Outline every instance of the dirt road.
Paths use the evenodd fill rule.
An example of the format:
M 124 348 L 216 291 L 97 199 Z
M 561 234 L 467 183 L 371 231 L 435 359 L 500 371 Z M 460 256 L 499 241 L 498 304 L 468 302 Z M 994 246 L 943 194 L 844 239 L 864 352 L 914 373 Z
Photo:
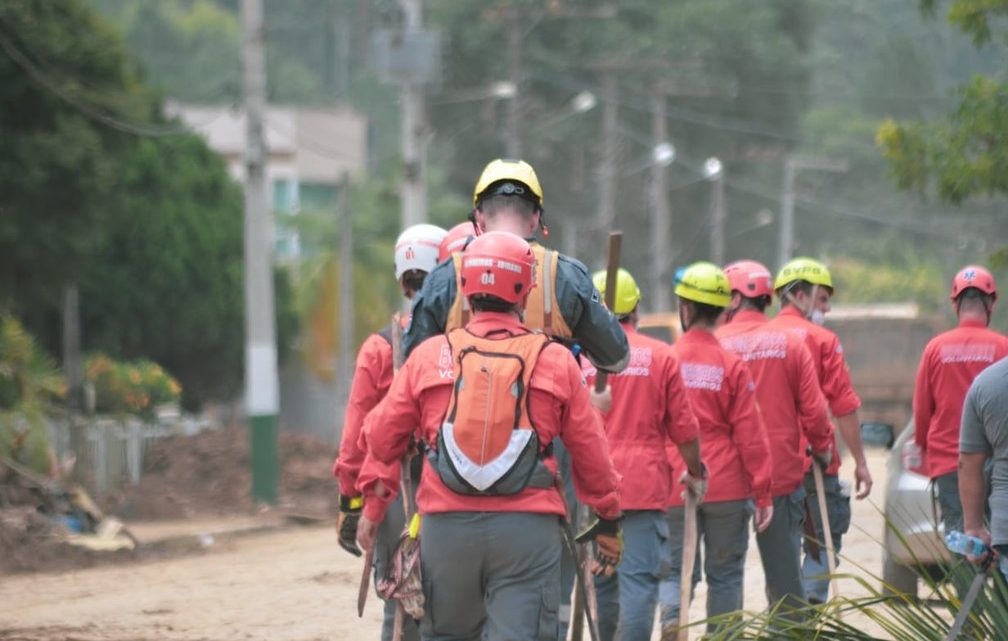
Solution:
M 53 575 L 8 576 L 0 580 L 0 639 L 100 641 L 196 640 L 225 641 L 248 639 L 278 641 L 377 641 L 381 608 L 372 594 L 363 620 L 356 617 L 355 602 L 361 562 L 338 549 L 331 527 L 287 529 L 216 544 L 196 556 L 137 564 L 92 569 Z M 880 548 L 876 542 L 882 531 L 882 515 L 868 502 L 854 503 L 854 526 L 845 540 L 845 552 L 876 573 L 880 567 Z M 750 545 L 746 581 L 746 609 L 758 610 L 764 607 L 762 570 L 754 542 Z M 882 502 L 885 451 L 872 451 L 870 457 L 876 484 L 875 499 Z M 705 595 L 702 583 L 691 610 L 695 620 L 703 618 Z M 847 594 L 859 591 L 854 580 L 844 580 L 840 589 Z

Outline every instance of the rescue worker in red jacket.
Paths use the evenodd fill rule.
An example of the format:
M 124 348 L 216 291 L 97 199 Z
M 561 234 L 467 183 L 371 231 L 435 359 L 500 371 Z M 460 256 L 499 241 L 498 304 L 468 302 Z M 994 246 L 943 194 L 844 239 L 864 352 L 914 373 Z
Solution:
M 537 261 L 536 284 L 527 301 L 523 322 L 528 328 L 538 330 L 569 345 L 574 342 L 592 364 L 607 372 L 618 372 L 625 367 L 629 355 L 626 335 L 615 317 L 604 305 L 587 269 L 580 261 L 543 246 L 534 239 L 538 230 L 546 231 L 543 204 L 544 193 L 537 175 L 530 164 L 521 160 L 497 159 L 487 164 L 476 181 L 473 191 L 473 209 L 469 217 L 476 234 L 488 231 L 507 231 L 525 238 L 531 245 Z M 471 312 L 459 285 L 459 258 L 457 254 L 453 260 L 442 262 L 429 276 L 414 301 L 411 323 L 403 339 L 403 353 L 408 356 L 414 348 L 427 338 L 465 325 Z M 564 580 L 561 613 L 562 626 L 565 633 L 571 612 L 570 604 L 575 572 L 575 560 L 565 553 L 563 563 Z M 570 483 L 569 462 L 563 443 L 558 442 L 555 449 L 569 503 L 574 503 L 573 489 Z
M 765 428 L 760 418 L 752 376 L 740 358 L 722 347 L 713 333 L 730 299 L 728 280 L 720 268 L 708 262 L 697 262 L 678 275 L 675 291 L 679 302 L 679 316 L 684 333 L 673 346 L 690 404 L 699 422 L 701 448 L 707 468 L 704 481 L 686 472 L 688 484 L 708 486 L 698 491 L 697 527 L 699 537 L 703 539 L 702 561 L 707 587 L 707 618 L 740 610 L 742 606 L 744 569 L 749 537 L 748 526 L 755 507 L 757 529 L 765 528 L 772 518 L 770 454 Z M 700 563 L 696 565 L 691 586 L 681 586 L 684 510 L 681 493 L 672 491 L 668 513 L 673 563 L 670 579 L 662 582 L 660 591 L 662 638 L 674 639 L 679 620 L 680 590 L 694 588 L 699 581 Z M 677 454 L 670 453 L 678 472 L 684 466 Z M 714 632 L 718 626 L 709 623 L 708 632 Z
M 356 543 L 356 532 L 363 502 L 363 498 L 356 488 L 359 473 L 365 457 L 360 438 L 365 417 L 386 395 L 393 379 L 392 325 L 370 335 L 364 342 L 358 353 L 344 418 L 338 456 L 333 466 L 333 474 L 339 480 L 340 502 L 340 516 L 338 526 L 338 541 L 341 547 L 357 557 L 362 553 Z M 397 239 L 394 251 L 394 272 L 406 299 L 412 299 L 421 286 L 425 277 L 438 263 L 439 248 L 447 233 L 442 228 L 428 224 L 419 224 L 405 229 Z M 379 534 L 378 548 L 375 555 L 376 571 L 379 576 L 383 574 L 404 525 L 403 511 L 400 505 L 384 523 Z M 392 641 L 395 602 L 386 601 L 381 640 Z M 404 627 L 404 641 L 410 641 L 419 638 L 415 624 Z
M 836 334 L 823 326 L 834 290 L 830 272 L 824 264 L 809 258 L 796 258 L 781 267 L 774 281 L 774 289 L 780 299 L 781 310 L 771 322 L 773 326 L 793 333 L 804 340 L 812 357 L 820 386 L 836 425 L 836 432 L 843 440 L 855 463 L 854 473 L 856 499 L 864 499 L 870 493 L 873 482 L 867 465 L 860 433 L 860 420 L 858 412 L 861 402 L 852 385 L 842 346 Z M 824 487 L 831 532 L 838 563 L 843 534 L 849 529 L 851 515 L 849 483 L 839 481 L 840 451 L 834 446 L 831 462 L 824 474 Z M 804 543 L 803 573 L 806 596 L 811 603 L 822 603 L 828 599 L 829 585 L 827 555 L 821 552 L 824 539 L 819 509 L 810 509 L 817 539 Z M 815 506 L 818 500 L 811 468 L 813 459 L 806 457 L 805 488 L 809 506 Z
M 958 485 L 959 434 L 964 400 L 973 379 L 988 366 L 1008 355 L 1008 338 L 988 328 L 997 295 L 995 280 L 989 271 L 979 266 L 967 266 L 958 272 L 953 279 L 950 298 L 959 322 L 957 327 L 935 336 L 924 349 L 917 372 L 913 402 L 915 431 L 914 439 L 926 464 L 926 474 L 931 478 L 937 489 L 945 531 L 962 531 L 963 521 Z
M 666 451 L 666 443 L 674 443 L 690 477 L 700 478 L 704 476 L 700 455 L 697 420 L 692 411 L 679 372 L 679 365 L 670 345 L 637 332 L 640 291 L 632 275 L 626 269 L 618 269 L 613 309 L 628 337 L 631 356 L 627 368 L 609 378 L 611 405 L 604 413 L 606 434 L 614 466 L 622 479 L 621 488 L 625 553 L 615 576 L 600 576 L 595 579 L 598 608 L 598 626 L 602 641 L 649 641 L 652 631 L 660 581 L 668 577 L 671 566 L 668 525 L 665 515 L 669 495 L 674 491 L 672 471 Z M 599 271 L 593 278 L 596 287 L 605 297 L 606 271 Z M 593 388 L 596 370 L 591 366 L 586 371 L 589 386 Z
M 616 566 L 621 554 L 618 478 L 609 456 L 600 417 L 591 404 L 579 366 L 567 348 L 523 327 L 521 316 L 533 282 L 534 256 L 527 242 L 511 233 L 489 232 L 475 238 L 463 252 L 460 271 L 462 288 L 473 314 L 467 326 L 432 338 L 419 345 L 396 377 L 385 401 L 368 417 L 369 451 L 357 485 L 366 499 L 357 537 L 364 550 L 373 545 L 377 525 L 385 517 L 388 501 L 398 490 L 397 474 L 388 472 L 410 447 L 411 436 L 428 448 L 417 495 L 425 609 L 420 631 L 423 639 L 479 639 L 497 641 L 558 637 L 559 631 L 561 524 L 565 511 L 563 496 L 557 488 L 551 443 L 561 436 L 571 456 L 574 483 L 581 500 L 595 509 L 600 519 L 594 530 L 599 564 Z
M 803 341 L 787 331 L 771 326 L 763 312 L 772 300 L 771 275 L 768 269 L 758 262 L 746 260 L 733 263 L 724 268 L 731 288 L 731 302 L 727 311 L 728 322 L 716 331 L 722 346 L 738 355 L 747 365 L 755 381 L 757 398 L 770 447 L 772 470 L 773 517 L 767 528 L 757 534 L 757 541 L 766 579 L 766 594 L 771 607 L 784 598 L 786 607 L 797 608 L 802 606 L 806 597 L 802 581 L 801 560 L 801 541 L 806 512 L 806 496 L 803 482 L 805 471 L 805 442 L 811 443 L 818 460 L 829 464 L 833 439 L 833 430 L 811 357 Z

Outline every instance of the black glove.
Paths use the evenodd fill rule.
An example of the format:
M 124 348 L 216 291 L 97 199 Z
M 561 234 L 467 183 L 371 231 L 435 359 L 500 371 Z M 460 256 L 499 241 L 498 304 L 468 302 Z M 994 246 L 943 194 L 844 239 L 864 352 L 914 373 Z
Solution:
M 338 544 L 345 550 L 355 556 L 359 557 L 363 554 L 356 542 L 356 534 L 362 508 L 362 497 L 348 497 L 340 495 L 340 512 L 337 526 L 338 532 Z
M 609 520 L 600 518 L 577 537 L 576 542 L 583 543 L 594 540 L 596 544 L 595 548 L 596 566 L 593 571 L 596 574 L 611 575 L 621 559 L 623 550 L 623 540 L 621 528 L 622 515 L 619 519 Z
M 833 451 L 831 446 L 822 451 L 813 451 L 810 445 L 807 450 L 816 463 L 824 470 L 828 468 L 832 461 Z

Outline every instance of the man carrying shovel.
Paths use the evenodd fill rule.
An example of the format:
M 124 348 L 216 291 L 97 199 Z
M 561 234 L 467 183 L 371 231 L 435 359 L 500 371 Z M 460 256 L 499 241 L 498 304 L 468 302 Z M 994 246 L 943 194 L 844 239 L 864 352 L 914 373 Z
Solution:
M 581 499 L 596 511 L 600 521 L 592 533 L 597 543 L 597 562 L 617 566 L 622 552 L 618 478 L 612 466 L 601 422 L 589 399 L 581 371 L 569 350 L 522 326 L 521 319 L 534 279 L 535 259 L 531 247 L 522 238 L 505 232 L 487 232 L 471 241 L 460 260 L 461 287 L 473 316 L 465 327 L 423 342 L 406 362 L 383 402 L 367 420 L 384 428 L 370 431 L 368 454 L 357 485 L 366 499 L 357 539 L 364 549 L 370 548 L 389 501 L 398 492 L 398 478 L 393 469 L 415 438 L 427 452 L 417 496 L 424 605 L 421 638 L 496 641 L 558 638 L 559 631 L 561 524 L 565 511 L 563 497 L 555 482 L 554 438 L 563 438 L 571 456 L 573 481 Z
M 771 494 L 773 502 L 772 518 L 764 522 L 757 518 L 757 540 L 766 578 L 766 592 L 770 608 L 780 603 L 788 610 L 801 609 L 806 599 L 800 567 L 801 541 L 806 512 L 804 484 L 805 442 L 811 443 L 817 460 L 829 465 L 834 431 L 828 417 L 826 403 L 820 391 L 811 357 L 802 341 L 788 332 L 770 325 L 763 312 L 771 300 L 770 274 L 766 267 L 754 261 L 745 260 L 729 264 L 725 269 L 731 287 L 731 300 L 727 315 L 730 321 L 716 332 L 723 347 L 737 354 L 748 366 L 756 386 L 756 395 L 770 447 L 772 470 Z
M 708 585 L 707 618 L 741 610 L 743 602 L 743 579 L 748 540 L 748 528 L 755 500 L 759 527 L 764 527 L 772 516 L 770 455 L 765 430 L 760 418 L 752 377 L 741 358 L 722 347 L 713 333 L 731 299 L 729 283 L 722 269 L 710 263 L 702 262 L 689 266 L 679 277 L 675 290 L 679 303 L 679 316 L 684 333 L 673 347 L 691 406 L 699 421 L 700 442 L 708 472 L 699 478 L 687 469 L 675 451 L 669 454 L 687 487 L 686 496 L 673 489 L 668 517 L 673 556 L 672 578 L 662 582 L 660 591 L 662 640 L 676 640 L 689 612 L 681 612 L 682 595 L 689 596 L 699 579 L 699 562 L 686 585 L 682 585 L 681 570 L 685 555 L 694 554 L 690 549 L 683 550 L 684 541 L 703 537 L 703 570 Z M 698 534 L 684 532 L 684 523 L 694 519 L 684 508 L 699 503 L 695 520 Z M 708 624 L 708 631 L 715 632 L 717 624 Z M 698 546 L 695 555 L 701 557 Z
M 673 487 L 673 473 L 666 452 L 666 442 L 674 443 L 690 477 L 698 479 L 705 477 L 700 456 L 697 420 L 692 411 L 679 372 L 679 363 L 670 346 L 636 331 L 640 291 L 631 274 L 624 269 L 618 269 L 613 308 L 627 334 L 631 352 L 630 364 L 621 373 L 610 376 L 611 407 L 603 410 L 606 434 L 614 466 L 622 478 L 621 494 L 623 511 L 624 556 L 615 576 L 598 576 L 595 581 L 598 604 L 599 628 L 601 641 L 648 641 L 651 636 L 660 580 L 667 578 L 673 567 L 665 511 L 670 493 L 680 490 Z M 606 271 L 594 275 L 595 286 L 606 296 Z M 594 385 L 596 370 L 588 367 L 585 371 L 590 385 Z

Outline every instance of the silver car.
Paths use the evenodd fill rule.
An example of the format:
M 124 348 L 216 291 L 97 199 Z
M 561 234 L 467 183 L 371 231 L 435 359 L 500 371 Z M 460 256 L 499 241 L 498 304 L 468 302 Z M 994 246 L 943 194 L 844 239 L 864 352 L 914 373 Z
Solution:
M 882 566 L 883 592 L 895 591 L 916 597 L 919 574 L 925 573 L 934 578 L 942 576 L 941 566 L 951 558 L 944 543 L 939 507 L 929 479 L 913 467 L 920 462 L 914 460 L 913 443 L 914 426 L 912 420 L 895 440 L 887 465 L 887 481 L 884 512 L 887 525 L 884 535 L 883 561 Z

